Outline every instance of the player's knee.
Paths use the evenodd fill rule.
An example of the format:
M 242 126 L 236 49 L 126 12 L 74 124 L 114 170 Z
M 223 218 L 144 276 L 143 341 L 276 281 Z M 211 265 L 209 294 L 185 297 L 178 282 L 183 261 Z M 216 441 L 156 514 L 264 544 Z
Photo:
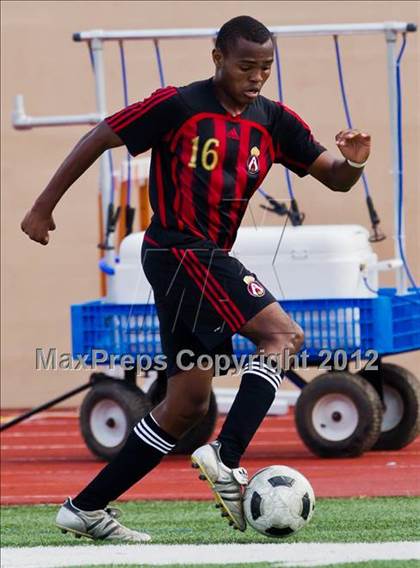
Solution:
M 284 353 L 285 350 L 290 355 L 292 355 L 299 352 L 304 342 L 304 333 L 302 329 L 299 325 L 294 322 L 291 322 L 291 329 L 286 338 L 282 341 L 281 345 L 281 349 Z
M 294 323 L 294 332 L 292 341 L 293 347 L 293 353 L 298 353 L 302 347 L 304 343 L 305 335 L 304 337 L 304 332 L 303 330 L 298 324 Z
M 271 354 L 284 355 L 286 352 L 291 355 L 299 352 L 304 342 L 304 333 L 301 327 L 291 320 L 289 330 L 286 332 L 282 332 L 274 333 L 269 336 L 264 338 L 259 342 L 258 347 L 260 351 L 266 353 L 267 355 Z

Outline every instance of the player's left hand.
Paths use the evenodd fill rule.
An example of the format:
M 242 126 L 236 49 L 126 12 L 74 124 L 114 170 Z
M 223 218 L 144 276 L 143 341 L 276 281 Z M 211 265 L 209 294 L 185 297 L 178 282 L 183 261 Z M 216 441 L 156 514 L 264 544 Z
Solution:
M 371 143 L 371 136 L 365 132 L 355 129 L 348 129 L 340 132 L 335 137 L 337 146 L 344 157 L 345 158 L 357 163 L 364 163 L 368 158 L 370 153 Z

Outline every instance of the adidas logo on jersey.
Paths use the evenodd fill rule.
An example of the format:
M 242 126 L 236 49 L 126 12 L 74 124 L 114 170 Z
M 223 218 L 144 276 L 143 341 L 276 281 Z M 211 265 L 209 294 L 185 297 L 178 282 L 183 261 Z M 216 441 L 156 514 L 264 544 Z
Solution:
M 236 140 L 240 140 L 239 135 L 236 129 L 235 128 L 231 128 L 231 130 L 227 133 L 227 137 Z

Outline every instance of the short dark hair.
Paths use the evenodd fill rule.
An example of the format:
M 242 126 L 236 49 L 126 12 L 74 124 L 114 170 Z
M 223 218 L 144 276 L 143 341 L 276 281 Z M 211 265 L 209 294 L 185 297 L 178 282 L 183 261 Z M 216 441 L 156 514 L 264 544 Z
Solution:
M 216 37 L 215 47 L 221 50 L 223 54 L 227 54 L 231 48 L 235 45 L 238 39 L 242 38 L 248 41 L 260 44 L 266 43 L 273 36 L 267 28 L 267 27 L 257 20 L 249 16 L 243 15 L 231 19 L 224 24 L 220 29 Z

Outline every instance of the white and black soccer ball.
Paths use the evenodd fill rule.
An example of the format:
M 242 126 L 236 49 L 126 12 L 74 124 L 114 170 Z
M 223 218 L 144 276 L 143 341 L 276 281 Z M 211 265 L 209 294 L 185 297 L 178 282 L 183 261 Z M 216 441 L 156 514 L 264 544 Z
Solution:
M 267 536 L 276 537 L 286 537 L 302 529 L 311 519 L 315 505 L 315 497 L 314 492 L 309 482 L 301 473 L 294 469 L 283 465 L 274 465 L 258 471 L 250 480 L 244 494 L 244 511 L 247 522 L 257 531 Z

